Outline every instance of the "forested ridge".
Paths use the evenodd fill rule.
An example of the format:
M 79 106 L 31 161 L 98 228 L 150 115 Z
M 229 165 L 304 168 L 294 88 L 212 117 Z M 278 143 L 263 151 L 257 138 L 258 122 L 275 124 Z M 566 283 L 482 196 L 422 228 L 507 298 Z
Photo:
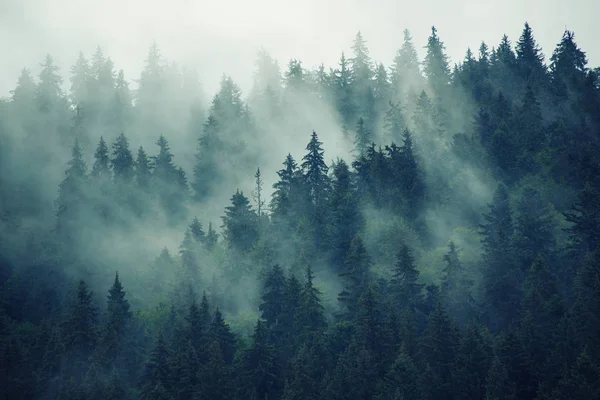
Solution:
M 224 75 L 212 100 L 205 101 L 197 73 L 165 59 L 154 42 L 140 76 L 129 81 L 100 47 L 88 58 L 81 52 L 66 79 L 48 54 L 37 77 L 24 68 L 13 91 L 0 104 L 0 397 L 4 399 L 236 399 L 275 400 L 600 399 L 600 68 L 590 68 L 571 31 L 565 31 L 549 57 L 544 56 L 528 23 L 515 43 L 505 36 L 495 46 L 484 43 L 452 66 L 436 28 L 432 28 L 422 61 L 407 30 L 390 67 L 372 60 L 365 39 L 359 31 L 349 52 L 341 54 L 338 66 L 309 68 L 294 58 L 283 68 L 263 49 L 257 54 L 253 88 L 245 97 L 232 78 Z

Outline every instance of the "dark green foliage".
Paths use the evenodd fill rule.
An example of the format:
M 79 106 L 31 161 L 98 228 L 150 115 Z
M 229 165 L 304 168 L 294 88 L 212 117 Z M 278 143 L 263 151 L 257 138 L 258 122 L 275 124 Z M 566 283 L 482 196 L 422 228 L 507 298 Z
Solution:
M 445 47 L 437 34 L 437 29 L 434 27 L 431 28 L 431 34 L 428 39 L 427 52 L 424 62 L 424 71 L 429 83 L 437 96 L 442 96 L 444 95 L 450 80 L 450 69 L 448 63 L 448 58 L 445 52 Z
M 547 63 L 527 23 L 514 49 L 507 35 L 495 46 L 482 43 L 452 65 L 435 27 L 428 39 L 422 71 L 411 35 L 407 30 L 390 69 L 372 59 L 362 33 L 356 34 L 348 60 L 343 53 L 338 66 L 311 68 L 299 59 L 291 59 L 283 76 L 275 60 L 261 50 L 253 91 L 246 97 L 230 77 L 224 76 L 211 103 L 205 106 L 196 73 L 164 59 L 155 43 L 151 47 L 134 95 L 124 74 L 99 47 L 88 60 L 81 52 L 71 71 L 67 97 L 56 62 L 47 55 L 36 78 L 25 68 L 8 98 L 0 99 L 0 398 L 5 399 L 315 399 L 594 399 L 600 397 L 600 194 L 600 69 L 590 66 L 572 31 L 565 31 Z M 304 149 L 280 147 L 295 142 L 306 128 L 323 129 L 324 145 L 314 131 L 298 164 L 291 155 Z M 223 215 L 223 242 L 210 221 L 216 215 Z M 279 172 L 268 169 L 277 154 L 288 154 Z M 355 153 L 330 161 L 325 155 L 347 151 L 355 144 Z M 151 158 L 137 141 L 158 144 Z M 109 293 L 106 301 L 94 297 L 91 290 Z M 238 186 L 229 206 L 221 202 Z M 254 188 L 248 199 L 240 188 Z M 103 138 L 115 139 L 111 150 Z M 63 178 L 60 164 L 69 161 Z
M 441 288 L 440 292 L 443 300 L 453 315 L 456 315 L 459 320 L 467 322 L 472 321 L 475 316 L 474 309 L 474 302 L 472 294 L 473 281 L 461 262 L 454 242 L 450 241 L 448 245 L 448 251 L 443 258 L 445 265 L 443 272 Z
M 396 255 L 396 262 L 394 266 L 392 278 L 390 281 L 390 294 L 393 300 L 394 306 L 398 309 L 404 309 L 408 308 L 414 311 L 416 307 L 420 306 L 422 302 L 422 296 L 423 284 L 418 283 L 419 277 L 419 272 L 415 266 L 415 261 L 410 248 L 404 243 L 402 243 L 399 251 Z
M 370 261 L 362 240 L 359 236 L 355 236 L 352 241 L 344 262 L 343 268 L 339 274 L 342 279 L 343 285 L 343 289 L 338 296 L 338 300 L 343 304 L 345 311 L 345 315 L 352 318 L 357 311 L 360 298 L 367 289 L 370 281 Z
M 134 161 L 133 156 L 129 148 L 129 144 L 127 139 L 122 132 L 117 138 L 112 147 L 113 149 L 113 156 L 111 160 L 111 165 L 114 172 L 115 180 L 121 183 L 128 184 L 133 180 L 134 174 Z
M 243 193 L 238 190 L 231 198 L 232 205 L 226 207 L 225 216 L 222 217 L 224 230 L 223 233 L 226 240 L 231 248 L 241 252 L 246 252 L 255 244 L 258 239 L 258 222 L 256 213 L 251 207 L 248 199 Z
M 87 354 L 92 350 L 96 343 L 97 337 L 96 321 L 97 317 L 97 310 L 93 304 L 92 293 L 85 282 L 82 279 L 78 284 L 74 299 L 72 301 L 69 314 L 64 324 L 63 333 L 65 346 L 72 351 Z
M 95 178 L 99 178 L 103 180 L 107 180 L 110 179 L 110 161 L 108 152 L 108 148 L 102 136 L 94 155 L 94 162 L 91 173 L 91 176 Z
M 359 206 L 359 201 L 355 194 L 355 186 L 352 180 L 352 176 L 347 164 L 343 160 L 339 160 L 333 167 L 333 172 L 334 178 L 332 184 L 332 189 L 329 207 L 331 209 L 330 220 L 330 224 L 328 231 L 329 247 L 331 251 L 331 256 L 332 264 L 337 271 L 341 269 L 352 240 L 355 236 L 364 226 L 364 221 Z
M 142 189 L 146 190 L 149 188 L 151 176 L 151 164 L 149 159 L 142 146 L 140 146 L 137 153 L 137 157 L 135 163 L 135 176 L 136 184 Z

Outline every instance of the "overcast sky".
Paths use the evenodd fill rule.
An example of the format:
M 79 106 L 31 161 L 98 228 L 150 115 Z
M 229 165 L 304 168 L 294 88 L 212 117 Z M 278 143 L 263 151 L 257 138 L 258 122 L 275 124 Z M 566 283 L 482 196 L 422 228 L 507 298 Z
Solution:
M 493 1 L 471 0 L 420 0 L 416 1 L 390 0 L 304 0 L 300 1 L 270 0 L 168 0 L 0 0 L 0 96 L 6 96 L 14 86 L 20 70 L 27 66 L 37 75 L 40 63 L 46 53 L 53 54 L 65 78 L 80 49 L 89 57 L 99 44 L 115 62 L 117 68 L 124 68 L 128 80 L 137 78 L 151 41 L 156 40 L 163 54 L 170 60 L 197 67 L 206 91 L 212 96 L 222 72 L 231 75 L 246 92 L 249 87 L 257 48 L 263 46 L 284 65 L 291 57 L 301 59 L 306 67 L 317 66 L 321 61 L 330 66 L 335 64 L 342 50 L 348 51 L 357 30 L 361 30 L 367 42 L 373 58 L 389 66 L 395 52 L 402 42 L 402 32 L 405 27 L 410 30 L 421 53 L 432 24 L 436 26 L 453 62 L 462 58 L 468 46 L 476 50 L 481 40 L 496 46 L 504 32 L 516 42 L 526 19 L 531 24 L 536 38 L 548 58 L 565 28 L 575 31 L 577 42 L 587 53 L 591 66 L 600 65 L 600 47 L 596 0 L 574 0 L 570 2 L 554 0 L 515 0 Z

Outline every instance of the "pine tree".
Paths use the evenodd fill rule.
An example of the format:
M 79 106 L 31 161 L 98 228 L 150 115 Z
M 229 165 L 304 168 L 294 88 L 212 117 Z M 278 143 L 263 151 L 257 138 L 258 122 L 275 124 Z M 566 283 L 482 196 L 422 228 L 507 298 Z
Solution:
M 414 362 L 408 354 L 402 345 L 393 364 L 381 382 L 378 388 L 378 395 L 377 399 L 397 399 L 414 400 L 421 399 L 422 397 L 418 383 L 419 371 Z
M 443 258 L 446 264 L 443 271 L 443 275 L 441 287 L 441 292 L 442 296 L 446 301 L 451 311 L 455 313 L 463 320 L 468 320 L 472 317 L 473 309 L 473 302 L 471 290 L 473 282 L 468 276 L 459 258 L 457 249 L 453 241 L 450 241 L 448 245 L 448 251 Z
M 424 333 L 421 340 L 421 356 L 423 361 L 428 366 L 423 379 L 427 379 L 426 389 L 431 399 L 451 399 L 455 398 L 455 390 L 453 386 L 454 367 L 459 343 L 459 335 L 456 328 L 441 303 L 438 303 L 436 310 L 430 316 L 426 331 Z
M 348 64 L 348 61 L 345 57 L 344 53 L 342 53 L 339 64 L 339 68 L 332 72 L 333 80 L 333 89 L 338 111 L 342 117 L 343 125 L 346 127 L 350 126 L 355 120 L 356 107 L 353 92 L 353 74 Z
M 129 144 L 127 139 L 122 132 L 117 138 L 115 142 L 112 146 L 113 150 L 113 158 L 111 159 L 111 163 L 114 173 L 116 183 L 129 184 L 134 179 L 134 161 L 133 156 L 129 148 Z
M 343 282 L 343 289 L 338 296 L 338 300 L 344 305 L 346 315 L 351 319 L 355 314 L 358 308 L 359 300 L 362 294 L 367 290 L 370 280 L 370 261 L 362 240 L 357 234 L 353 239 L 345 259 L 344 265 L 342 270 L 339 274 Z
M 516 399 L 514 383 L 509 379 L 508 372 L 506 368 L 499 357 L 495 356 L 493 359 L 487 379 L 485 400 L 512 400 Z
M 371 133 L 365 126 L 365 120 L 361 117 L 358 121 L 356 127 L 356 132 L 354 142 L 354 151 L 358 159 L 364 156 L 367 149 L 371 143 Z
M 206 236 L 201 223 L 200 222 L 196 216 L 192 221 L 189 226 L 189 229 L 193 239 L 198 243 L 205 243 L 206 241 Z
M 516 61 L 520 77 L 527 83 L 531 85 L 537 89 L 545 83 L 547 72 L 544 62 L 544 55 L 535 40 L 530 25 L 526 22 L 519 40 L 516 45 Z
M 521 300 L 521 288 L 522 274 L 515 257 L 512 239 L 513 226 L 508 191 L 505 185 L 499 184 L 494 194 L 493 200 L 489 207 L 489 212 L 483 215 L 485 223 L 480 226 L 481 230 L 483 251 L 483 261 L 485 265 L 483 272 L 483 286 L 485 305 L 489 326 L 494 331 L 506 328 L 517 317 Z
M 209 329 L 209 333 L 212 340 L 217 341 L 222 352 L 225 363 L 230 364 L 233 362 L 237 344 L 236 337 L 231 331 L 230 327 L 225 321 L 221 312 L 217 306 Z
M 397 52 L 392 65 L 392 78 L 391 76 L 392 85 L 395 91 L 396 99 L 404 99 L 405 94 L 412 88 L 414 90 L 420 90 L 422 83 L 422 78 L 418 56 L 416 49 L 412 41 L 412 36 L 406 28 L 403 33 L 404 37 L 403 45 Z
M 70 95 L 72 103 L 78 106 L 85 104 L 87 102 L 89 94 L 90 66 L 82 51 L 78 55 L 77 61 L 70 71 L 72 75 L 70 79 L 71 84 L 70 89 Z
M 445 52 L 445 47 L 438 36 L 436 27 L 432 27 L 431 34 L 428 39 L 428 43 L 426 47 L 427 53 L 424 62 L 424 71 L 430 85 L 433 89 L 437 97 L 445 95 L 450 79 L 450 71 L 448 63 L 448 58 Z
M 288 216 L 292 210 L 292 204 L 294 197 L 293 189 L 297 183 L 298 169 L 295 161 L 291 154 L 288 154 L 283 164 L 284 168 L 278 171 L 279 181 L 272 185 L 274 190 L 270 206 L 273 218 L 284 218 Z
M 59 195 L 57 201 L 57 229 L 64 239 L 72 238 L 71 231 L 82 211 L 85 203 L 85 195 L 86 165 L 83 159 L 82 150 L 76 138 L 72 151 L 72 157 L 68 164 L 68 168 L 65 172 L 65 178 L 59 186 Z
M 302 345 L 298 351 L 292 362 L 291 376 L 286 382 L 282 399 L 287 400 L 315 400 L 320 399 L 320 392 L 323 376 L 323 357 L 319 350 L 323 350 L 318 345 L 312 346 Z
M 388 139 L 394 142 L 401 140 L 401 136 L 406 123 L 404 120 L 403 110 L 399 102 L 394 103 L 390 101 L 388 110 L 385 112 L 384 121 L 384 130 Z
M 67 317 L 63 333 L 66 347 L 73 352 L 89 356 L 96 343 L 97 337 L 96 326 L 97 310 L 93 304 L 93 294 L 89 289 L 85 281 L 80 280 L 78 284 L 76 294 Z
M 94 162 L 90 176 L 106 181 L 111 178 L 110 163 L 110 159 L 108 153 L 108 148 L 102 136 L 98 145 L 94 155 Z
M 138 187 L 146 191 L 149 188 L 151 176 L 151 164 L 149 159 L 142 146 L 140 146 L 137 153 L 137 157 L 135 163 L 135 180 Z
M 272 398 L 276 398 L 283 388 L 276 359 L 276 353 L 273 345 L 269 344 L 268 339 L 268 332 L 264 323 L 259 319 L 255 327 L 251 347 L 245 351 L 244 358 L 243 376 L 241 376 L 240 395 L 246 397 L 259 399 Z
M 393 299 L 394 306 L 399 309 L 409 308 L 414 311 L 422 302 L 422 292 L 424 285 L 418 283 L 419 276 L 419 272 L 414 265 L 415 261 L 410 248 L 404 243 L 402 243 L 399 251 L 396 256 L 396 262 L 394 266 L 392 278 L 390 282 L 390 293 Z
M 116 132 L 124 132 L 129 128 L 133 118 L 133 113 L 132 96 L 127 82 L 125 79 L 123 70 L 120 70 L 116 79 L 114 96 L 109 111 L 110 118 L 112 119 L 112 125 Z
M 331 215 L 330 219 L 329 236 L 332 264 L 338 272 L 342 268 L 345 257 L 350 247 L 350 243 L 357 233 L 363 228 L 364 222 L 359 207 L 359 202 L 355 194 L 355 188 L 352 180 L 352 176 L 347 164 L 343 160 L 339 160 L 334 166 L 333 171 L 334 177 L 330 202 Z
M 200 382 L 200 399 L 205 400 L 227 400 L 231 398 L 231 377 L 229 369 L 224 360 L 222 352 L 218 341 L 214 341 L 210 346 L 208 350 L 208 358 L 207 363 L 202 366 L 198 374 Z
M 373 76 L 371 61 L 366 43 L 360 31 L 356 35 L 352 48 L 354 57 L 350 59 L 353 82 L 356 86 L 359 92 L 366 90 L 372 80 Z
M 260 221 L 263 214 L 264 200 L 262 200 L 262 187 L 263 183 L 261 175 L 260 168 L 258 168 L 254 176 L 255 178 L 255 189 L 252 194 L 254 199 L 256 203 L 257 215 Z
M 116 273 L 114 282 L 109 292 L 107 303 L 107 310 L 105 323 L 102 338 L 104 356 L 109 358 L 111 361 L 115 359 L 124 342 L 124 338 L 132 318 L 129 302 L 125 297 L 125 292 L 119 278 L 118 273 Z
M 159 332 L 156 344 L 145 367 L 143 372 L 140 393 L 141 398 L 152 400 L 167 400 L 171 398 L 170 394 L 170 378 L 169 355 L 162 332 Z
M 324 309 L 321 298 L 322 295 L 318 288 L 314 287 L 313 281 L 314 277 L 310 265 L 308 265 L 305 274 L 305 283 L 300 294 L 300 300 L 294 322 L 297 326 L 299 337 L 301 343 L 313 343 L 318 340 L 320 336 L 325 330 L 327 325 L 324 314 Z
M 569 94 L 569 90 L 576 90 L 581 88 L 585 81 L 586 75 L 588 71 L 586 54 L 577 45 L 574 40 L 574 33 L 566 29 L 562 38 L 553 53 L 550 59 L 550 71 L 555 91 L 558 95 L 566 98 Z
M 284 312 L 285 302 L 286 281 L 283 271 L 279 265 L 275 265 L 267 274 L 263 287 L 263 293 L 260 298 L 262 302 L 259 307 L 261 313 L 261 317 L 265 320 L 266 327 L 270 328 L 274 325 L 278 325 Z
M 42 69 L 39 75 L 39 81 L 36 90 L 36 103 L 39 111 L 48 115 L 53 114 L 58 118 L 64 118 L 67 110 L 67 103 L 62 90 L 62 79 L 58 73 L 59 69 L 54 63 L 53 58 L 48 54 L 41 65 Z
M 323 151 L 321 147 L 323 143 L 319 141 L 316 132 L 312 131 L 311 139 L 306 148 L 308 153 L 303 157 L 303 161 L 301 165 L 305 177 L 312 202 L 317 207 L 322 206 L 327 199 L 327 195 L 329 191 L 328 168 L 324 161 Z
M 470 325 L 467 329 L 466 333 L 461 339 L 457 353 L 456 366 L 456 381 L 458 389 L 458 396 L 462 399 L 484 399 L 486 392 L 486 382 L 492 361 L 491 356 L 492 347 L 487 345 L 479 327 Z
M 223 223 L 223 234 L 228 243 L 231 248 L 241 252 L 246 252 L 255 244 L 258 239 L 258 231 L 257 216 L 255 212 L 251 207 L 248 199 L 243 193 L 238 190 L 231 198 L 232 205 L 225 208 L 225 216 L 222 217 Z
M 599 280 L 600 274 L 600 247 L 589 255 L 578 273 L 575 283 L 575 303 L 573 307 L 574 317 L 576 325 L 578 342 L 582 345 L 586 347 L 590 357 L 594 360 L 600 360 L 600 353 L 598 345 L 600 336 L 600 284 Z
M 209 222 L 209 225 L 206 237 L 206 243 L 205 241 L 206 249 L 211 250 L 217 245 L 218 241 L 218 235 L 216 231 L 214 230 L 212 226 L 212 222 Z
M 538 190 L 531 187 L 526 187 L 517 205 L 517 216 L 515 226 L 515 231 L 514 242 L 515 248 L 519 255 L 519 260 L 521 268 L 525 271 L 530 268 L 537 255 L 541 254 L 547 257 L 552 256 L 555 249 L 554 228 L 549 206 L 542 200 L 541 195 Z

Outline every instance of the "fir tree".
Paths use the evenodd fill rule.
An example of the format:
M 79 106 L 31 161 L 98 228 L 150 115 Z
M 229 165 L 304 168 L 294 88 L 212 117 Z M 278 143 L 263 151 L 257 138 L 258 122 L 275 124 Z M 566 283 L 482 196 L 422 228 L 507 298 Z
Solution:
M 110 161 L 108 153 L 108 148 L 102 136 L 101 137 L 94 155 L 94 162 L 91 173 L 92 177 L 107 181 L 111 176 L 110 165 Z
M 127 139 L 122 132 L 117 138 L 114 144 L 112 145 L 113 149 L 113 158 L 111 159 L 111 163 L 114 173 L 116 182 L 126 184 L 132 182 L 134 175 L 134 161 L 133 156 L 129 148 L 129 144 Z
M 238 190 L 231 198 L 232 205 L 225 208 L 225 214 L 222 218 L 223 222 L 223 234 L 228 243 L 231 248 L 241 252 L 246 252 L 255 244 L 258 239 L 258 231 L 257 216 L 255 212 L 251 207 L 248 198 L 245 197 L 243 193 Z

